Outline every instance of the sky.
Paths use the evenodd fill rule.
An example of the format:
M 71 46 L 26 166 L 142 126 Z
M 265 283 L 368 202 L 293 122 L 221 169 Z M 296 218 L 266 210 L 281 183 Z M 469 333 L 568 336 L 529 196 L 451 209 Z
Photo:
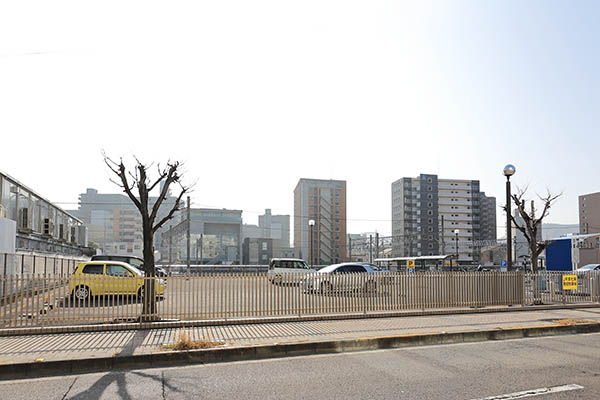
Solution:
M 101 153 L 132 163 L 133 156 L 148 164 L 176 160 L 184 163 L 184 182 L 193 183 L 192 206 L 242 209 L 244 222 L 254 224 L 267 207 L 275 214 L 293 214 L 293 191 L 300 178 L 347 180 L 348 233 L 391 232 L 391 183 L 402 177 L 433 173 L 443 178 L 480 180 L 481 189 L 504 205 L 505 179 L 501 172 L 508 162 L 517 166 L 512 187 L 528 188 L 528 199 L 547 192 L 564 193 L 551 209 L 547 222 L 578 223 L 577 195 L 600 191 L 597 162 L 600 95 L 599 3 L 594 1 L 328 1 L 228 1 L 69 1 L 1 2 L 0 12 L 0 169 L 65 209 L 77 209 L 78 194 L 91 187 L 107 193 L 117 192 Z M 503 211 L 497 208 L 499 236 L 504 225 Z

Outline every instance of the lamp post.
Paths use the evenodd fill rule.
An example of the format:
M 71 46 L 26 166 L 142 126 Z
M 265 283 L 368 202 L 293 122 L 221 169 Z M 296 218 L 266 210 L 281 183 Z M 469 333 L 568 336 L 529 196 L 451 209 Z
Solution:
M 313 242 L 313 231 L 315 223 L 315 220 L 311 219 L 308 222 L 308 223 L 310 227 L 310 265 L 312 269 L 314 262 Z
M 507 164 L 504 168 L 503 172 L 507 179 L 506 184 L 506 214 L 507 220 L 506 224 L 507 240 L 506 239 L 507 247 L 507 252 L 506 256 L 507 260 L 507 270 L 509 273 L 512 269 L 512 231 L 511 227 L 512 223 L 511 218 L 511 192 L 510 177 L 515 174 L 516 170 L 515 166 L 511 164 Z
M 456 265 L 458 266 L 459 253 L 458 246 L 459 237 L 458 236 L 460 231 L 458 230 L 460 229 L 456 229 L 454 230 L 455 236 L 455 241 L 456 259 Z

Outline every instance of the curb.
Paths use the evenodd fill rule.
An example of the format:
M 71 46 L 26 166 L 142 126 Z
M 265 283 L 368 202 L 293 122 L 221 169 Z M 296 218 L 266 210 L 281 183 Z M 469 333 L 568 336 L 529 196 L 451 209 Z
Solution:
M 600 308 L 600 304 L 596 303 L 589 304 L 553 305 L 533 305 L 527 306 L 475 308 L 419 310 L 415 311 L 390 311 L 361 313 L 308 315 L 304 316 L 293 316 L 246 318 L 206 320 L 165 321 L 161 322 L 141 323 L 132 322 L 120 323 L 112 323 L 80 325 L 13 328 L 0 328 L 0 337 L 10 336 L 92 332 L 119 331 L 149 329 L 184 328 L 206 326 L 241 325 L 246 325 L 270 323 L 281 323 L 315 321 L 324 321 L 358 319 L 427 316 L 433 316 L 467 314 L 515 312 L 540 311 L 577 309 Z
M 176 351 L 117 357 L 109 357 L 9 364 L 0 365 L 0 380 L 35 378 L 46 376 L 69 375 L 117 370 L 166 367 L 253 360 L 322 354 L 330 354 L 360 351 L 446 344 L 467 343 L 488 341 L 575 334 L 595 333 L 600 332 L 600 323 L 583 323 L 574 325 L 556 325 L 508 328 L 500 328 L 483 331 L 429 333 L 314 342 L 290 343 L 241 347 L 226 347 L 203 350 Z

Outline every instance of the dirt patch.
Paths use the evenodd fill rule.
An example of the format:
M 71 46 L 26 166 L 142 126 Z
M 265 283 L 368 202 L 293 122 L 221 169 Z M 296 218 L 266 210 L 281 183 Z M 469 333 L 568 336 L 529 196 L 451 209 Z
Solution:
M 587 323 L 592 323 L 596 324 L 600 323 L 600 322 L 596 320 L 580 319 L 560 319 L 558 320 L 553 320 L 554 323 L 565 326 L 570 325 L 582 324 Z
M 187 331 L 183 330 L 177 333 L 177 337 L 175 343 L 161 346 L 161 350 L 186 350 L 201 349 L 205 349 L 218 346 L 226 344 L 225 342 L 219 341 L 197 340 L 192 340 L 189 335 Z

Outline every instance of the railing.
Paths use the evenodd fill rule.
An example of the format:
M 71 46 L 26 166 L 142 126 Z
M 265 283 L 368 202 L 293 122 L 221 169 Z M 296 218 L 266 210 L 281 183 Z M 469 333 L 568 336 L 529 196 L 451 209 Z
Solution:
M 209 273 L 196 276 L 171 276 L 165 279 L 138 277 L 49 275 L 0 277 L 0 285 L 5 293 L 0 302 L 0 328 L 40 327 L 49 326 L 165 320 L 210 320 L 283 316 L 287 317 L 358 313 L 365 314 L 380 312 L 534 304 L 538 302 L 564 304 L 590 303 L 600 301 L 598 273 L 581 279 L 577 290 L 562 291 L 560 274 L 527 275 L 522 273 L 463 272 L 459 273 L 439 273 L 315 274 L 257 274 Z
M 0 253 L 0 275 L 4 276 L 13 275 L 51 274 L 68 274 L 72 272 L 78 262 L 83 261 L 90 258 L 73 257 L 54 255 L 47 255 L 31 253 L 18 253 L 14 254 Z

